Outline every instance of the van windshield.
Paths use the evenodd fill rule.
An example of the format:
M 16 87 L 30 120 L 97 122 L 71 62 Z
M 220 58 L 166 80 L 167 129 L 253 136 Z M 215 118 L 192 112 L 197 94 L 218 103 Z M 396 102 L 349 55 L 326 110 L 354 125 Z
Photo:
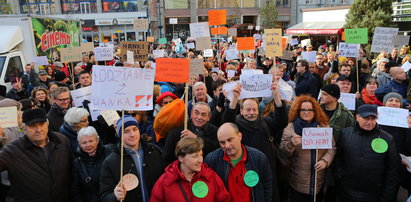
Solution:
M 6 56 L 0 56 L 0 75 L 1 75 L 3 68 L 4 70 L 4 65 L 6 58 Z

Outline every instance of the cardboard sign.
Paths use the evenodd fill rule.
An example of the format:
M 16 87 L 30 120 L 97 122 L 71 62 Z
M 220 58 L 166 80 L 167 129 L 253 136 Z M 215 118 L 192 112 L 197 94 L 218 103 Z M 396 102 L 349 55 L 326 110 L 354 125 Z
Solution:
M 116 111 L 114 110 L 103 110 L 99 113 L 101 113 L 101 115 L 109 126 L 116 124 L 116 123 L 120 118 L 120 117 Z
M 227 62 L 229 60 L 237 59 L 240 57 L 238 56 L 239 54 L 238 50 L 234 49 L 227 49 L 229 50 L 225 50 L 226 58 Z
M 352 93 L 341 93 L 340 97 L 338 101 L 339 102 L 343 104 L 344 104 L 345 107 L 350 110 L 355 110 L 356 95 Z
M 265 29 L 264 32 L 265 40 L 265 44 L 266 56 L 269 57 L 282 56 L 282 33 L 281 29 Z
M 167 44 L 167 39 L 165 38 L 160 38 L 159 40 L 159 44 Z
M 339 45 L 339 49 L 340 53 L 339 56 L 344 57 L 359 57 L 359 54 L 360 44 L 348 44 L 340 42 Z
M 81 61 L 82 59 L 82 52 L 81 47 L 71 47 L 67 48 L 60 48 L 61 62 L 74 62 Z
M 196 38 L 196 50 L 203 50 L 210 49 L 211 47 L 211 42 L 210 44 L 211 40 L 210 37 L 198 37 L 200 38 Z
M 405 128 L 409 128 L 407 119 L 409 115 L 409 113 L 407 109 L 388 107 L 378 107 L 378 116 L 377 123 L 381 125 L 391 126 Z
M 293 60 L 294 52 L 292 51 L 283 51 L 283 56 L 282 54 L 281 59 L 288 60 Z
M 211 28 L 211 31 L 212 35 L 220 35 L 218 34 L 223 35 L 227 35 L 228 29 L 227 31 L 227 27 L 221 26 L 220 26 L 216 28 Z
M 122 41 L 121 43 L 120 41 L 121 59 L 124 61 L 128 60 L 127 59 L 127 51 L 133 51 L 134 55 L 134 61 L 147 61 L 148 59 L 148 42 L 141 41 L 137 41 L 129 42 Z
M 205 57 L 213 57 L 213 49 L 207 49 L 202 52 L 204 52 L 203 55 Z
M 376 27 L 375 27 L 374 35 L 373 38 L 372 42 L 371 51 L 372 52 L 380 53 L 382 51 L 391 52 L 394 46 L 392 42 L 393 42 L 393 37 L 397 35 L 399 28 Z
M 272 75 L 270 74 L 254 75 L 246 75 L 242 74 L 241 76 L 240 74 L 240 82 L 242 86 L 241 92 L 241 96 L 242 98 L 263 97 L 268 97 L 272 96 L 272 92 L 271 88 L 272 82 Z
M 237 28 L 229 28 L 228 31 L 228 35 L 233 36 L 237 36 Z
M 164 57 L 165 53 L 164 49 L 159 49 L 161 50 L 153 50 L 154 59 L 155 58 L 160 58 Z
M 178 18 L 169 18 L 169 24 L 178 24 Z
M 317 52 L 315 51 L 303 51 L 301 54 L 301 56 L 302 58 L 307 60 L 309 62 L 315 62 L 316 60 L 316 56 Z
M 3 128 L 16 127 L 18 126 L 17 113 L 17 107 L 15 106 L 11 107 L 0 107 L 0 127 Z
M 94 51 L 94 42 L 87 42 L 85 43 L 81 43 L 81 46 L 80 46 L 82 50 L 82 52 L 89 52 Z
M 404 45 L 408 45 L 409 44 L 410 36 L 411 35 L 395 35 L 397 36 L 393 36 L 393 42 L 392 42 L 395 47 L 399 47 Z
M 132 64 L 134 64 L 134 52 L 132 51 L 127 51 L 127 63 Z
M 154 37 L 147 37 L 147 42 L 154 42 Z
M 208 22 L 202 22 L 200 23 L 191 23 L 189 24 L 190 28 L 190 33 L 191 37 L 195 38 L 202 37 L 210 37 L 210 32 Z
M 155 70 L 151 69 L 135 68 L 128 68 L 108 66 L 93 66 L 92 87 L 92 99 L 91 104 L 93 109 L 110 110 L 153 110 L 153 90 Z
M 303 128 L 302 135 L 302 149 L 332 149 L 333 128 Z
M 186 47 L 189 49 L 195 49 L 195 44 L 193 43 L 186 43 Z
M 47 56 L 34 56 L 32 59 L 32 63 L 33 61 L 35 65 L 47 65 L 49 64 Z
M 105 61 L 112 60 L 113 58 L 113 48 L 109 47 L 95 47 L 94 49 L 95 57 L 96 61 Z
M 172 58 L 160 58 L 156 59 L 156 70 L 155 81 L 170 82 L 186 83 L 189 79 L 190 63 L 188 59 Z
M 199 58 L 194 58 L 196 59 L 190 59 L 190 75 L 198 75 L 203 74 L 203 70 L 205 66 L 204 65 L 203 59 Z
M 138 30 L 139 30 L 142 31 L 140 30 L 146 31 L 150 28 L 149 27 L 148 19 L 133 19 L 133 29 Z
M 254 37 L 238 37 L 237 40 L 237 49 L 240 50 L 254 50 L 255 46 L 254 48 Z
M 257 48 L 258 50 L 258 56 L 262 56 L 262 57 L 266 55 L 266 53 L 264 47 L 261 46 Z
M 209 26 L 216 25 L 225 25 L 226 23 L 226 10 L 210 10 L 208 11 L 208 15 L 209 23 L 208 21 Z
M 345 43 L 348 44 L 368 44 L 368 28 L 358 28 L 354 29 L 346 29 L 344 30 L 345 36 Z

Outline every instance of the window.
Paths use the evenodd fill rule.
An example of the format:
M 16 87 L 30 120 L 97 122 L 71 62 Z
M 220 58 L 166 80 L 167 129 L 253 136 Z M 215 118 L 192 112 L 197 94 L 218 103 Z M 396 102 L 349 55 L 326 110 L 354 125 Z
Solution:
M 19 77 L 20 75 L 23 71 L 23 69 L 20 56 L 17 56 L 10 58 L 7 68 L 6 73 L 4 80 L 5 83 L 10 82 L 11 79 L 15 77 Z
M 198 8 L 214 8 L 214 0 L 198 0 Z
M 217 4 L 216 7 L 219 8 L 231 8 L 240 7 L 241 3 L 240 0 L 217 0 Z M 254 0 L 248 0 L 251 2 Z M 244 1 L 243 2 L 244 4 Z
M 21 0 L 19 1 L 20 5 L 20 12 L 23 14 L 30 14 L 45 15 L 54 14 L 56 13 L 55 2 L 57 0 Z
M 186 9 L 190 8 L 190 0 L 165 0 L 165 9 Z
M 146 0 L 102 0 L 103 13 L 104 12 L 133 12 L 145 10 L 148 3 Z
M 64 14 L 73 13 L 97 13 L 97 7 L 96 0 L 62 0 L 61 4 L 62 10 L 62 11 Z

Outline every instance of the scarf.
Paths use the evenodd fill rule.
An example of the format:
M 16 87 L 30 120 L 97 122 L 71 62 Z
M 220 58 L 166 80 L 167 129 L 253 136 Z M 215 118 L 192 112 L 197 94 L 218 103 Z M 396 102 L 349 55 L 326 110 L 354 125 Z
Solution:
M 70 108 L 64 109 L 63 109 L 60 107 L 55 103 L 54 102 L 51 106 L 51 108 L 53 108 L 59 113 L 63 115 L 65 115 L 67 113 L 68 109 L 70 109 L 71 106 L 68 107 Z
M 262 121 L 265 121 L 260 117 L 262 116 L 258 116 L 258 118 L 254 121 L 249 121 L 242 116 L 240 114 L 236 116 L 236 123 L 243 129 L 244 129 L 243 133 L 247 134 L 251 134 L 256 132 L 262 129 L 263 124 Z
M 364 87 L 362 91 L 361 92 L 362 94 L 362 98 L 365 104 L 375 104 L 379 106 L 383 106 L 383 102 L 382 104 L 377 98 L 375 94 L 374 95 L 370 95 L 366 89 Z
M 312 123 L 308 123 L 308 122 L 304 120 L 299 117 L 298 116 L 294 122 L 293 121 L 294 131 L 295 133 L 301 136 L 302 134 L 303 128 L 313 127 L 317 127 L 318 125 L 319 124 L 315 121 L 310 122 Z

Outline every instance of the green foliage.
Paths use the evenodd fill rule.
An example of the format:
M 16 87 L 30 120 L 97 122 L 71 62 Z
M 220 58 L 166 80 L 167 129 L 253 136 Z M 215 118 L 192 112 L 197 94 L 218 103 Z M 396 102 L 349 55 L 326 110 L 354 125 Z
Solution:
M 260 8 L 260 13 L 259 11 L 261 22 L 261 27 L 265 29 L 269 29 L 276 28 L 277 24 L 276 21 L 278 14 L 278 12 L 275 6 L 273 1 L 271 1 L 264 6 Z
M 375 27 L 392 27 L 396 25 L 392 23 L 392 18 L 391 16 L 393 12 L 392 6 L 393 0 L 355 0 L 351 7 L 351 8 L 346 16 L 346 21 L 345 28 L 368 28 L 368 43 L 364 48 L 369 52 L 371 45 Z

